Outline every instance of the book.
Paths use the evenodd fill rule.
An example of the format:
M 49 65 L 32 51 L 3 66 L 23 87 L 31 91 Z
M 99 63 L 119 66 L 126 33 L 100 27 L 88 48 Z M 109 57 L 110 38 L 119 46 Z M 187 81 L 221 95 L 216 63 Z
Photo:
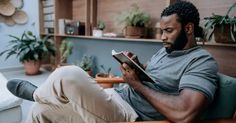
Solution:
M 131 67 L 131 68 L 136 70 L 137 71 L 139 75 L 138 75 L 140 80 L 143 81 L 151 82 L 153 83 L 155 82 L 153 78 L 139 65 L 133 60 L 126 55 L 122 52 L 117 52 L 114 50 L 112 50 L 112 56 L 121 64 L 125 63 Z

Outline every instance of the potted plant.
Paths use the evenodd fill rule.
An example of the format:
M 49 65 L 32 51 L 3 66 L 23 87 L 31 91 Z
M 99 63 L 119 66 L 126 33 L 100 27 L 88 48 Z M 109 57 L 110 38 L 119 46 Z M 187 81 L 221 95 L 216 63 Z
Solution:
M 103 21 L 99 20 L 96 27 L 93 29 L 93 36 L 96 37 L 102 37 L 103 35 L 103 31 L 105 28 L 105 23 Z
M 74 43 L 64 40 L 63 40 L 61 44 L 59 49 L 60 51 L 60 61 L 59 66 L 61 66 L 65 65 L 66 61 L 68 57 L 68 56 L 72 54 L 73 44 Z
M 130 10 L 122 12 L 122 13 L 118 15 L 115 19 L 120 23 L 124 23 L 125 25 L 125 37 L 130 38 L 140 38 L 145 37 L 145 28 L 150 19 L 149 15 L 148 15 L 140 10 L 138 6 L 135 3 Z
M 110 66 L 107 70 L 104 66 L 105 65 L 100 65 L 101 69 L 102 70 L 98 73 L 97 73 L 95 77 L 98 78 L 110 78 L 114 77 L 112 73 L 111 72 L 111 68 Z M 104 88 L 109 88 L 113 87 L 113 83 L 104 83 L 106 84 L 103 83 L 98 84 Z
M 236 1 L 228 10 L 224 16 L 220 15 L 217 15 L 213 13 L 211 17 L 205 17 L 204 19 L 206 20 L 205 27 L 208 31 L 211 30 L 211 32 L 207 35 L 209 35 L 207 39 L 210 40 L 214 32 L 215 40 L 216 42 L 221 43 L 235 43 L 236 41 L 236 17 L 230 17 L 229 14 L 234 7 L 236 6 Z
M 53 43 L 49 40 L 49 36 L 46 36 L 42 39 L 37 37 L 30 31 L 25 31 L 21 36 L 21 37 L 14 36 L 12 35 L 8 35 L 12 38 L 14 38 L 10 41 L 9 42 L 9 48 L 1 52 L 0 55 L 1 57 L 3 54 L 7 54 L 6 57 L 7 60 L 10 56 L 17 55 L 15 56 L 20 59 L 18 60 L 24 64 L 25 72 L 26 74 L 31 75 L 38 74 L 39 72 L 40 64 L 41 66 L 40 62 L 45 54 L 53 54 L 51 55 L 55 56 L 55 47 Z
M 94 57 L 85 55 L 82 57 L 82 59 L 79 64 L 79 66 L 91 76 L 93 76 L 93 72 L 92 69 L 94 61 Z

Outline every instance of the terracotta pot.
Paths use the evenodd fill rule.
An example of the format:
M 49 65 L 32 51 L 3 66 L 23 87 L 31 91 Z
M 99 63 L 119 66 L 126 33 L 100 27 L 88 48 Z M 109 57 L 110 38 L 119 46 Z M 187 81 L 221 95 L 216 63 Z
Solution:
M 139 27 L 127 26 L 125 29 L 125 37 L 128 38 L 143 38 L 145 34 L 145 28 L 143 27 Z
M 41 65 L 40 61 L 28 60 L 27 60 L 23 62 L 24 66 L 25 72 L 27 75 L 34 75 L 39 74 L 40 65 Z
M 114 76 L 112 74 L 98 73 L 95 75 L 95 78 L 111 78 Z M 104 88 L 112 88 L 113 87 L 113 83 L 103 83 L 101 84 L 99 83 L 100 86 Z
M 218 43 L 236 43 L 236 42 L 234 42 L 232 38 L 231 39 L 230 25 L 226 25 L 220 26 L 222 25 L 216 25 L 214 31 L 214 37 L 216 42 Z
M 87 75 L 91 75 L 89 76 L 93 77 L 93 72 L 94 71 L 90 70 L 85 71 L 89 74 Z

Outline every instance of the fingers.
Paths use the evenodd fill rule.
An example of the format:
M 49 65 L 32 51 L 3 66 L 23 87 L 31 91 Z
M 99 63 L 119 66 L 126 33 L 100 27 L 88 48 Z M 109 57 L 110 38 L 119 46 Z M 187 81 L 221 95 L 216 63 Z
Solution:
M 128 70 L 129 72 L 131 68 L 125 63 L 123 63 L 122 66 L 124 69 L 124 70 L 128 72 Z
M 131 59 L 134 60 L 137 58 L 137 55 L 132 55 Z
M 124 51 L 122 52 L 127 56 L 132 59 L 132 58 L 134 55 L 132 52 Z M 135 56 L 136 56 L 136 55 L 135 54 Z
M 132 69 L 125 63 L 123 63 L 120 68 L 122 73 L 122 74 L 126 74 L 126 71 L 128 73 L 132 71 Z

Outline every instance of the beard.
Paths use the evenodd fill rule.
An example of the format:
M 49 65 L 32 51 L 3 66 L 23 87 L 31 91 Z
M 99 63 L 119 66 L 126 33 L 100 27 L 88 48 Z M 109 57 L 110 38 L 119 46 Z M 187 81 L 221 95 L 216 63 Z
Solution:
M 170 47 L 166 47 L 166 51 L 169 55 L 172 51 L 178 50 L 182 50 L 185 46 L 186 45 L 188 40 L 185 32 L 183 29 L 184 28 L 182 28 L 180 33 L 176 39 L 173 43 L 169 43 L 170 45 Z

